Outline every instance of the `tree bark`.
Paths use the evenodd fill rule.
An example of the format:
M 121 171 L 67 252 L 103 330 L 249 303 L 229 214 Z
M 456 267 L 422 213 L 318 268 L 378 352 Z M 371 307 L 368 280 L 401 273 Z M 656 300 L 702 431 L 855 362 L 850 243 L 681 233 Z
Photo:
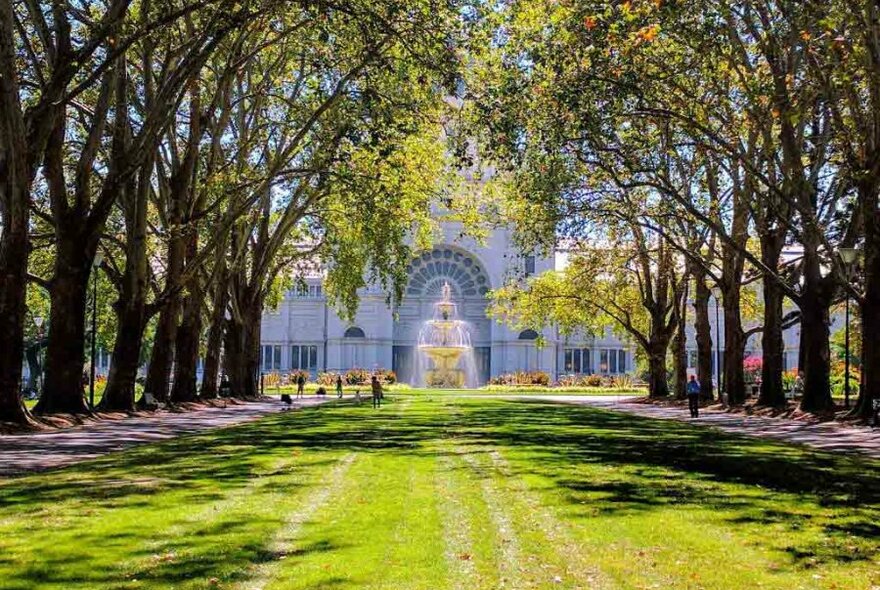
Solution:
M 168 400 L 169 389 L 180 304 L 179 297 L 175 295 L 170 297 L 160 311 L 151 351 L 149 363 L 144 388 L 144 393 L 150 393 L 158 402 L 164 402 Z
M 29 419 L 20 395 L 24 338 L 24 323 L 26 306 L 25 287 L 27 282 L 28 236 L 28 206 L 21 203 L 14 203 L 3 216 L 4 228 L 0 245 L 0 343 L 0 421 L 27 424 Z M 4 156 L 0 153 L 0 178 L 7 193 L 14 193 L 23 189 L 15 186 L 15 174 L 8 174 L 8 163 L 3 161 Z M 20 200 L 18 196 L 11 195 L 4 197 L 10 201 Z
M 146 306 L 147 286 L 146 209 L 150 175 L 148 171 L 151 167 L 147 166 L 141 173 L 137 193 L 132 190 L 126 192 L 125 208 L 127 241 L 126 246 L 126 263 L 123 273 L 120 294 L 116 304 L 117 322 L 116 336 L 107 385 L 101 403 L 101 408 L 107 410 L 132 411 L 135 405 L 135 386 L 141 359 L 141 350 L 144 332 L 148 319 Z
M 148 269 L 147 262 L 147 211 L 154 157 L 148 155 L 136 181 L 129 182 L 121 200 L 124 211 L 126 227 L 126 260 L 120 287 L 119 298 L 115 305 L 117 320 L 117 331 L 108 379 L 101 405 L 102 410 L 132 411 L 135 406 L 137 373 L 140 367 L 144 332 L 150 315 L 147 310 Z M 118 109 L 126 106 L 126 97 L 121 88 L 117 99 Z
M 773 277 L 764 276 L 762 281 L 764 306 L 762 344 L 762 363 L 761 386 L 758 404 L 763 406 L 780 407 L 786 403 L 782 380 L 784 347 L 783 330 L 783 306 L 784 296 L 783 289 Z M 773 232 L 764 232 L 761 241 L 761 256 L 763 264 L 774 271 L 778 268 L 785 237 L 784 228 Z
M 197 382 L 197 369 L 202 326 L 202 318 L 201 311 L 204 295 L 201 283 L 195 272 L 189 282 L 186 296 L 183 301 L 182 320 L 177 330 L 174 371 L 175 376 L 171 394 L 171 401 L 176 403 L 195 401 L 198 395 Z M 191 227 L 191 232 L 187 240 L 187 257 L 191 262 L 196 257 L 198 247 L 197 232 Z
M 151 352 L 144 392 L 152 394 L 160 403 L 168 400 L 170 379 L 179 318 L 181 306 L 181 299 L 178 290 L 183 270 L 186 241 L 180 231 L 182 216 L 182 201 L 177 199 L 169 217 L 169 224 L 172 234 L 168 245 L 165 293 L 167 300 L 161 310 Z
M 86 404 L 82 379 L 84 371 L 88 296 L 91 272 L 97 272 L 91 267 L 95 251 L 94 245 L 89 245 L 78 232 L 72 233 L 60 226 L 56 232 L 56 253 L 53 275 L 49 290 L 50 295 L 49 340 L 46 354 L 44 391 L 33 412 L 40 414 L 55 413 L 86 413 L 90 411 Z
M 218 397 L 218 377 L 221 360 L 221 348 L 223 340 L 225 318 L 228 302 L 228 292 L 227 279 L 225 270 L 221 270 L 218 274 L 218 278 L 214 290 L 212 310 L 206 345 L 206 350 L 204 368 L 200 394 L 203 399 L 211 399 Z M 223 255 L 219 257 L 218 264 L 224 264 L 225 251 L 221 249 Z
M 743 365 L 743 359 L 745 347 L 745 338 L 741 318 L 740 288 L 738 281 L 732 285 L 724 289 L 723 298 L 724 336 L 725 347 L 724 356 L 724 386 L 729 405 L 742 404 L 745 400 L 745 381 Z
M 135 390 L 137 375 L 140 364 L 140 354 L 146 320 L 143 303 L 124 302 L 120 301 L 121 310 L 117 317 L 118 323 L 114 348 L 106 387 L 99 407 L 103 410 L 114 411 L 133 411 L 135 407 Z
M 803 286 L 799 305 L 801 313 L 801 325 L 800 344 L 804 377 L 804 393 L 801 403 L 801 409 L 810 412 L 822 412 L 833 408 L 830 386 L 830 319 L 829 315 L 830 299 L 830 276 L 822 277 L 822 262 L 819 255 L 820 231 L 814 224 L 806 222 L 803 229 Z
M 649 398 L 664 398 L 669 396 L 669 392 L 666 361 L 667 347 L 666 343 L 656 342 L 652 342 L 648 351 L 649 369 Z
M 674 369 L 675 377 L 675 397 L 679 399 L 685 399 L 686 395 L 687 381 L 687 369 L 688 363 L 686 345 L 687 336 L 686 327 L 687 290 L 686 288 L 680 304 L 681 311 L 677 314 L 678 318 L 676 329 L 676 334 L 673 341 Z
M 29 240 L 30 187 L 33 175 L 33 167 L 29 161 L 28 144 L 26 140 L 26 125 L 22 115 L 16 66 L 17 62 L 13 30 L 13 3 L 3 1 L 0 5 L 0 222 L 4 228 L 0 235 L 0 421 L 27 424 L 30 420 L 20 396 L 24 347 L 24 326 L 26 307 L 27 266 L 30 247 Z
M 260 350 L 260 342 L 262 311 L 262 299 L 241 311 L 241 322 L 231 318 L 227 323 L 224 362 L 226 372 L 232 388 L 233 395 L 244 398 L 255 398 L 259 396 Z
M 833 408 L 833 400 L 831 396 L 830 383 L 829 308 L 815 288 L 805 288 L 801 301 L 801 325 L 800 344 L 803 358 L 804 386 L 804 393 L 801 403 L 801 409 L 810 412 L 821 412 Z
M 858 399 L 855 411 L 860 417 L 867 418 L 872 416 L 874 400 L 880 399 L 880 342 L 868 336 L 880 333 L 880 214 L 878 214 L 878 198 L 876 186 L 872 184 L 865 184 L 860 187 L 860 202 L 864 223 L 864 296 L 861 303 L 862 350 L 860 355 L 862 372 Z
M 706 272 L 700 268 L 694 268 L 692 272 L 695 279 L 695 294 L 693 303 L 695 314 L 694 326 L 697 349 L 697 377 L 700 384 L 700 397 L 705 400 L 713 400 L 713 347 L 709 314 L 709 303 L 711 292 L 706 282 Z

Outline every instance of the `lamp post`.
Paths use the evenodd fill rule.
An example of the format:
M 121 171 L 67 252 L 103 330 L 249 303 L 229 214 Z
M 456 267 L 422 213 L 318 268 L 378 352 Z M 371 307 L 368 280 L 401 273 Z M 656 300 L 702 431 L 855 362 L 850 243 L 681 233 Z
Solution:
M 40 351 L 42 338 L 42 327 L 45 319 L 41 316 L 34 316 L 33 321 L 37 328 L 37 361 L 39 372 L 37 376 L 37 389 L 40 393 L 42 389 L 42 360 Z
M 89 405 L 93 410 L 95 406 L 94 397 L 96 368 L 95 364 L 96 346 L 96 327 L 97 305 L 97 278 L 98 270 L 103 260 L 103 252 L 97 251 L 93 259 L 92 265 L 93 285 L 91 339 L 90 372 L 89 399 Z
M 716 382 L 718 385 L 718 401 L 723 403 L 722 392 L 721 349 L 721 339 L 720 324 L 719 309 L 720 305 L 721 289 L 716 287 L 712 289 L 712 294 L 715 300 L 715 341 L 716 363 Z
M 854 248 L 840 248 L 839 253 L 844 266 L 846 282 L 847 282 L 845 293 L 845 369 L 844 382 L 845 404 L 846 409 L 850 407 L 850 304 L 849 287 L 851 266 L 856 260 L 858 256 L 858 250 Z

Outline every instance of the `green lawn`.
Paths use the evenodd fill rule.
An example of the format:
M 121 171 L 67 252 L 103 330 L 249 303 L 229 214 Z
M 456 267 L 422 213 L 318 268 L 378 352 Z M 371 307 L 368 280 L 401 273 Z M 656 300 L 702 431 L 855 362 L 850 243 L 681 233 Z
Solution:
M 81 588 L 390 589 L 605 588 L 660 589 L 804 588 L 869 589 L 880 586 L 880 464 L 728 435 L 673 422 L 644 419 L 592 409 L 537 402 L 464 398 L 420 392 L 394 394 L 382 410 L 344 404 L 279 414 L 245 425 L 142 447 L 63 470 L 0 481 L 0 588 Z

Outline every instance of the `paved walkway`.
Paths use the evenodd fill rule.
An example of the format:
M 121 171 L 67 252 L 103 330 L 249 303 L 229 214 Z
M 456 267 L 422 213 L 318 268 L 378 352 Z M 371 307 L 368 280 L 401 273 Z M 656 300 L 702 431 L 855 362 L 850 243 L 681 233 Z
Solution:
M 243 423 L 281 410 L 283 406 L 278 400 L 250 402 L 179 413 L 160 411 L 153 415 L 93 422 L 67 429 L 19 435 L 0 436 L 0 475 L 4 475 L 55 468 L 93 458 L 141 444 L 160 441 L 191 433 Z M 310 397 L 297 401 L 294 407 L 315 406 L 328 400 Z
M 687 408 L 634 403 L 635 397 L 628 396 L 508 396 L 519 398 L 538 399 L 562 403 L 570 403 L 593 406 L 653 418 L 671 419 L 701 425 L 714 427 L 727 432 L 776 439 L 788 442 L 804 444 L 826 451 L 861 453 L 880 460 L 880 430 L 831 422 L 812 423 L 806 421 L 729 413 L 721 411 L 701 409 L 699 418 L 691 420 Z

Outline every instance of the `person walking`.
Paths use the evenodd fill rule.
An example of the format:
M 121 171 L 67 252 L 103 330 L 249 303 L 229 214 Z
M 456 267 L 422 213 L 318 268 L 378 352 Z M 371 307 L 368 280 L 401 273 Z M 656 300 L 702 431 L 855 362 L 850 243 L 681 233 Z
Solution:
M 381 407 L 382 393 L 382 387 L 376 375 L 373 375 L 371 379 L 372 398 L 372 402 L 373 408 L 377 408 Z
M 341 375 L 337 375 L 336 382 L 336 389 L 337 397 L 342 400 L 343 394 L 343 386 L 342 379 Z
M 686 389 L 690 414 L 691 418 L 697 418 L 699 414 L 699 406 L 700 384 L 692 374 L 688 383 Z
M 304 373 L 299 373 L 297 377 L 297 399 L 304 398 L 304 386 L 306 381 Z

